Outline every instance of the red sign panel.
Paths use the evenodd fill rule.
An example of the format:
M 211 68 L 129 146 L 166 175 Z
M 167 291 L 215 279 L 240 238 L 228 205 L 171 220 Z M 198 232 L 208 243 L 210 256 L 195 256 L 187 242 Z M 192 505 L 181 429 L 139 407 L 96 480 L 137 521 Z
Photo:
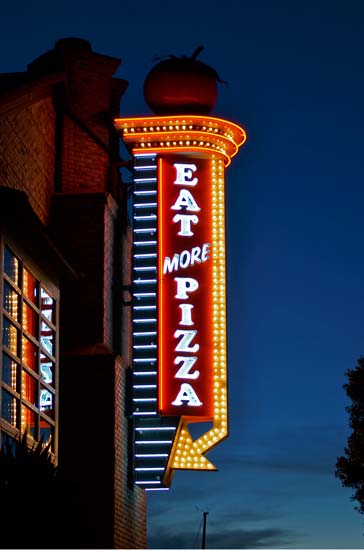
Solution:
M 210 420 L 213 416 L 213 367 L 212 354 L 213 348 L 212 305 L 212 262 L 211 163 L 209 159 L 167 155 L 159 157 L 158 174 L 158 336 L 159 394 L 159 414 L 164 415 L 174 415 L 187 417 L 192 421 Z

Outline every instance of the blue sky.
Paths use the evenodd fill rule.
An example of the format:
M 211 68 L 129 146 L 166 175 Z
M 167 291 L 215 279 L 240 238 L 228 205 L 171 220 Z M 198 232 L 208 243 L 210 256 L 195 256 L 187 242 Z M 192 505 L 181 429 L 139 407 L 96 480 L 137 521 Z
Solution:
M 364 303 L 364 164 L 363 160 L 364 84 L 364 4 L 360 1 L 226 1 L 188 0 L 178 5 L 165 1 L 125 3 L 107 0 L 100 4 L 67 0 L 56 5 L 47 2 L 19 3 L 3 8 L 0 72 L 18 71 L 64 36 L 79 36 L 90 41 L 95 51 L 123 59 L 117 75 L 131 82 L 121 105 L 123 115 L 149 114 L 142 95 L 142 83 L 157 54 L 191 54 L 199 44 L 206 46 L 199 59 L 212 65 L 229 85 L 221 88 L 214 114 L 242 124 L 248 133 L 248 141 L 227 171 L 227 243 L 230 437 L 207 456 L 220 468 L 216 473 L 176 472 L 169 494 L 148 495 L 148 546 L 152 548 L 191 548 L 200 546 L 202 512 L 207 510 L 207 548 L 360 548 L 363 544 L 363 522 L 350 500 L 350 491 L 344 490 L 334 476 L 336 457 L 343 452 L 348 433 L 344 373 L 364 351 L 363 307 Z

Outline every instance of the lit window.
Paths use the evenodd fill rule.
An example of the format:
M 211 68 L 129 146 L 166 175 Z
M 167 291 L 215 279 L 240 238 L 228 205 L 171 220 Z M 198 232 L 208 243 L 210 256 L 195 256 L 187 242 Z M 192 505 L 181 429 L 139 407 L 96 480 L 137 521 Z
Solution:
M 57 299 L 47 285 L 9 246 L 3 246 L 3 262 L 1 267 L 0 292 L 3 296 L 1 318 L 1 337 L 2 351 L 0 362 L 0 429 L 5 430 L 14 435 L 14 427 L 21 433 L 25 431 L 37 441 L 42 440 L 46 443 L 51 436 L 53 443 L 56 429 L 55 421 L 56 395 L 56 362 L 57 328 L 56 323 Z

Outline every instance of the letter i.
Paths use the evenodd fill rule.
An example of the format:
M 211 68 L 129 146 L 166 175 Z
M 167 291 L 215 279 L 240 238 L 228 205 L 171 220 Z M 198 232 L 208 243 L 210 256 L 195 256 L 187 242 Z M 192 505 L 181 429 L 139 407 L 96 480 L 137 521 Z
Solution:
M 181 320 L 179 324 L 182 325 L 186 326 L 191 326 L 194 324 L 192 320 L 192 310 L 194 306 L 191 304 L 180 304 L 179 307 L 182 311 L 182 316 Z

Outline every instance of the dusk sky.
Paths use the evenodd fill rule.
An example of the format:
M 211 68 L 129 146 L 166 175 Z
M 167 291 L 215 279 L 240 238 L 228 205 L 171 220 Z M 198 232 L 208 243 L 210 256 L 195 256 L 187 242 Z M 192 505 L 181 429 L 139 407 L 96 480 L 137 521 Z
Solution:
M 68 0 L 57 3 L 19 0 L 2 7 L 0 43 L 2 49 L 0 72 L 20 71 L 61 38 L 75 36 L 89 40 L 94 51 L 123 59 L 116 76 L 130 81 L 121 105 L 121 116 L 151 114 L 143 99 L 142 84 L 156 56 L 190 54 L 201 44 L 205 47 L 198 59 L 213 66 L 228 85 L 219 87 L 219 100 L 212 114 L 243 125 L 249 138 L 227 171 L 227 256 L 230 437 L 206 456 L 218 467 L 218 472 L 176 472 L 170 491 L 148 495 L 148 548 L 201 548 L 201 516 L 208 511 L 206 548 L 298 548 L 314 549 L 363 547 L 364 520 L 355 510 L 347 491 L 334 476 L 336 457 L 343 453 L 348 434 L 347 400 L 343 387 L 346 369 L 355 367 L 357 358 L 364 353 L 364 4 L 363 0 L 253 0 L 186 0 L 179 2 L 157 0 L 85 2 Z

